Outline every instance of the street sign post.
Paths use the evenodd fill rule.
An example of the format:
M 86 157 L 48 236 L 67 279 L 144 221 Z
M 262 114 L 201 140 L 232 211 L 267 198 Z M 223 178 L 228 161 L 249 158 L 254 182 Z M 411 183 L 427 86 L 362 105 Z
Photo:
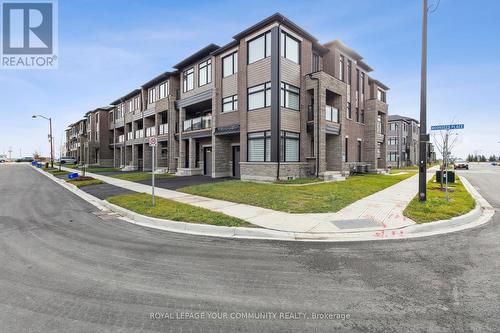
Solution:
M 451 148 L 449 143 L 450 131 L 458 129 L 464 129 L 464 124 L 449 124 L 445 125 L 437 125 L 431 126 L 431 131 L 445 131 L 442 153 L 443 157 L 444 169 L 444 173 L 446 176 L 445 186 L 446 200 L 449 201 L 448 188 L 448 174 L 449 160 Z M 441 189 L 443 186 L 443 167 L 441 167 Z M 453 147 L 453 141 L 451 145 Z
M 150 137 L 149 140 L 149 145 L 152 149 L 152 205 L 155 206 L 155 153 L 157 145 L 157 138 L 155 137 Z

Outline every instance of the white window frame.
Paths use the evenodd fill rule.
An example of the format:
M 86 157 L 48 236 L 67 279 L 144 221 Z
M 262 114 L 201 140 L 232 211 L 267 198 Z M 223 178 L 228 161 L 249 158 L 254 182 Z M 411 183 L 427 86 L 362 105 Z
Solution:
M 228 77 L 238 72 L 238 51 L 236 51 L 222 58 L 222 72 L 223 78 Z M 231 67 L 226 73 L 226 65 Z M 225 60 L 229 60 L 228 64 Z

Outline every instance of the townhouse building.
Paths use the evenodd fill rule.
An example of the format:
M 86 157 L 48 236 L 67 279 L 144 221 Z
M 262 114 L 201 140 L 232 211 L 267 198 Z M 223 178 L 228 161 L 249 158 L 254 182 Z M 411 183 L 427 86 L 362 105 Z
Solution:
M 387 143 L 387 164 L 392 167 L 417 166 L 419 157 L 419 134 L 420 136 L 419 122 L 413 118 L 397 115 L 389 115 L 388 120 Z
M 386 97 L 389 88 L 371 76 L 372 68 L 364 62 L 362 56 L 338 40 L 323 44 L 303 29 L 282 15 L 277 13 L 235 35 L 232 41 L 221 47 L 211 43 L 173 66 L 174 71 L 163 73 L 110 104 L 108 128 L 114 165 L 129 170 L 151 170 L 151 149 L 147 143 L 148 137 L 156 136 L 160 144 L 156 147 L 157 166 L 161 170 L 182 175 L 205 175 L 213 177 L 232 177 L 250 180 L 269 180 L 305 177 L 333 178 L 353 170 L 375 172 L 386 167 L 386 137 L 388 108 Z

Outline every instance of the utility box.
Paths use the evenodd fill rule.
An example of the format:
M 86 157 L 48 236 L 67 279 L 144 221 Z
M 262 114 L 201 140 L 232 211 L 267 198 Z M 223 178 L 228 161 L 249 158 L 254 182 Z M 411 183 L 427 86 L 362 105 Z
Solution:
M 445 171 L 438 170 L 437 172 L 436 170 L 436 181 L 437 183 L 441 183 L 441 178 L 443 174 L 443 182 L 446 182 L 446 179 L 448 179 L 448 183 L 455 183 L 455 172 L 453 171 L 449 171 L 445 172 Z

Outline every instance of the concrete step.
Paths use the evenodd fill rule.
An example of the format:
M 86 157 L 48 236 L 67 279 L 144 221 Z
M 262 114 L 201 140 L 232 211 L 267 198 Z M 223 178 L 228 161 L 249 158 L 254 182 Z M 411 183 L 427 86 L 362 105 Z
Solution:
M 340 172 L 336 171 L 325 171 L 323 174 L 323 179 L 326 181 L 342 181 L 346 179 Z

